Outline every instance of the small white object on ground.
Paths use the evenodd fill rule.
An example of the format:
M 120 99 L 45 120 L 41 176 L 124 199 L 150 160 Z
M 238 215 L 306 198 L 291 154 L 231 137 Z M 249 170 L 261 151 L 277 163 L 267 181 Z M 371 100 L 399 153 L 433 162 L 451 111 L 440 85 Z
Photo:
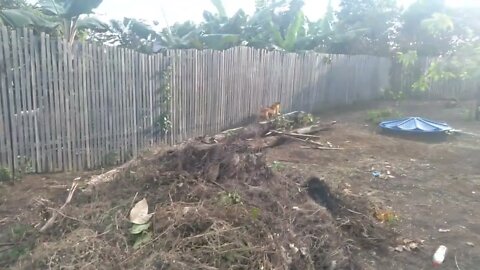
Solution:
M 443 245 L 440 245 L 436 251 L 433 256 L 433 266 L 436 267 L 440 266 L 443 262 L 444 261 L 447 250 L 447 247 Z

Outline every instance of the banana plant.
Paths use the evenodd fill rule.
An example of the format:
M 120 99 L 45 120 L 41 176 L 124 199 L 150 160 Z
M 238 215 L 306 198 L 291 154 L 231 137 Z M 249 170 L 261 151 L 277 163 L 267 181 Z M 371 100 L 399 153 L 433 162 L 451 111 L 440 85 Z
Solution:
M 60 26 L 65 39 L 71 44 L 74 40 L 78 32 L 84 30 L 88 29 L 96 31 L 106 31 L 109 26 L 95 17 L 85 16 L 94 12 L 92 10 L 96 8 L 101 4 L 102 0 L 40 0 L 35 5 L 31 6 L 0 10 L 0 23 L 9 26 L 13 28 L 30 27 L 43 31 L 56 29 Z
M 74 40 L 78 31 L 86 29 L 89 29 L 97 31 L 105 31 L 108 29 L 108 25 L 102 22 L 98 19 L 94 17 L 87 17 L 83 16 L 93 13 L 93 9 L 97 8 L 102 2 L 102 0 L 39 0 L 39 9 L 45 14 L 62 21 L 64 38 L 71 44 Z
M 270 29 L 272 33 L 275 45 L 287 51 L 295 51 L 297 42 L 303 28 L 305 17 L 302 11 L 298 11 L 293 20 L 288 27 L 284 35 L 282 35 L 281 30 L 274 24 L 272 20 L 270 22 Z
M 40 30 L 50 30 L 55 28 L 59 26 L 59 23 L 51 18 L 45 15 L 37 9 L 29 7 L 24 8 L 0 10 L 0 25 L 5 25 L 13 28 L 34 27 Z

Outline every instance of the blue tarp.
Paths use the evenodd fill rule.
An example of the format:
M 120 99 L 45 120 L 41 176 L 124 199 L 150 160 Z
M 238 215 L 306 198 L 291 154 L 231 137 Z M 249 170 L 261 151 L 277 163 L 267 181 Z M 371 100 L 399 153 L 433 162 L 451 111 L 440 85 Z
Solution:
M 442 122 L 437 122 L 419 117 L 408 117 L 410 118 L 405 118 L 387 121 L 381 122 L 379 125 L 383 130 L 397 133 L 424 134 L 434 134 L 445 133 L 454 129 L 446 123 Z

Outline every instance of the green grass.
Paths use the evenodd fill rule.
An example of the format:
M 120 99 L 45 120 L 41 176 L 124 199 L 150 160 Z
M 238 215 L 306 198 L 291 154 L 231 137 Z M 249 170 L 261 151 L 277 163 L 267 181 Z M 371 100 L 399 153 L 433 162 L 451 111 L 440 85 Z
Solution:
M 0 182 L 9 182 L 13 180 L 12 175 L 9 169 L 8 169 L 4 167 L 0 167 Z

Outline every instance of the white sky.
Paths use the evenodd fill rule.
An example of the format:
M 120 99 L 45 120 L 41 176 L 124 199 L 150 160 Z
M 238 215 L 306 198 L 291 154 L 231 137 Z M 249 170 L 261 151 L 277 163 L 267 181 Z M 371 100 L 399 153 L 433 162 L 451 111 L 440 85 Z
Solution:
M 191 20 L 197 23 L 203 19 L 202 14 L 204 10 L 215 11 L 214 7 L 209 0 L 104 0 L 96 11 L 97 14 L 102 15 L 106 17 L 120 19 L 124 17 L 131 17 L 150 21 L 157 20 L 161 25 L 165 25 L 164 12 L 165 17 L 169 24 Z M 305 0 L 304 12 L 310 19 L 315 20 L 322 17 L 326 11 L 327 0 Z M 232 15 L 240 8 L 244 9 L 247 13 L 251 14 L 254 10 L 254 0 L 223 0 L 228 15 Z M 447 4 L 454 6 L 471 6 L 480 7 L 480 0 L 446 0 Z M 416 0 L 398 0 L 401 5 L 407 6 Z

